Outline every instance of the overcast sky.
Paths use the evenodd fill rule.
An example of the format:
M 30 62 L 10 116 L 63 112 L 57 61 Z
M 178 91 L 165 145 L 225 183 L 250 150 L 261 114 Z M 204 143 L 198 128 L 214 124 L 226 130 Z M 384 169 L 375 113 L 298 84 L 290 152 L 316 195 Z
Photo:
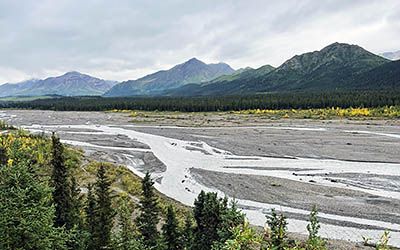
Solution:
M 235 68 L 250 66 L 257 67 L 267 64 L 278 66 L 293 55 L 320 49 L 329 44 L 337 41 L 359 45 L 375 53 L 400 50 L 400 0 L 345 0 L 259 1 L 245 0 L 241 1 L 203 0 L 196 1 L 186 0 L 132 1 L 116 0 L 112 1 L 80 0 L 47 0 L 0 0 L 0 83 L 15 82 L 31 78 L 41 78 L 75 70 L 101 78 L 120 81 L 137 78 L 160 69 L 165 69 L 194 57 L 207 63 L 224 61 Z

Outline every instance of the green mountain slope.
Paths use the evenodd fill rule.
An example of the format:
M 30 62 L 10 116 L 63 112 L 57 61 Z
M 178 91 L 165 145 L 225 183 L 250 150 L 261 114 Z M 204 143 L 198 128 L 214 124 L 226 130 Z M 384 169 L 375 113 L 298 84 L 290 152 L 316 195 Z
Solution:
M 152 95 L 158 95 L 169 89 L 172 89 L 192 83 L 199 83 L 209 81 L 217 77 L 233 73 L 234 71 L 230 66 L 224 63 L 212 64 L 206 64 L 195 58 L 193 58 L 182 64 L 177 65 L 168 70 L 159 71 L 153 74 L 148 75 L 140 79 L 123 82 L 115 86 L 104 95 L 108 97 L 115 96 L 129 96 Z
M 214 79 L 209 82 L 203 83 L 203 85 L 207 85 L 212 83 L 225 82 L 229 82 L 241 79 L 241 80 L 246 79 L 250 77 L 256 77 L 254 76 L 260 77 L 265 76 L 271 72 L 275 69 L 273 66 L 269 65 L 265 65 L 261 67 L 256 69 L 254 69 L 249 67 L 235 71 L 233 74 L 229 75 L 224 75 L 220 77 Z
M 366 72 L 390 61 L 365 50 L 357 45 L 335 43 L 326 47 L 320 51 L 311 52 L 298 56 L 296 56 L 286 62 L 268 77 L 261 80 L 260 90 L 322 90 L 330 90 L 343 87 L 348 84 L 350 79 L 356 75 Z
M 352 85 L 351 87 L 359 89 L 370 90 L 380 90 L 384 89 L 391 90 L 400 90 L 400 60 L 390 62 L 373 69 L 352 79 Z
M 200 86 L 188 86 L 184 89 L 177 89 L 171 95 L 220 95 L 243 94 L 270 92 L 295 91 L 324 91 L 353 88 L 359 87 L 357 83 L 351 82 L 362 74 L 389 62 L 389 60 L 376 55 L 356 45 L 352 45 L 340 43 L 334 43 L 318 51 L 311 52 L 295 56 L 284 63 L 279 67 L 266 74 L 258 74 L 250 72 L 249 76 L 242 78 L 238 78 L 231 81 L 222 81 Z
M 180 96 L 191 95 L 195 96 L 204 95 L 225 94 L 229 94 L 234 93 L 235 87 L 239 83 L 250 81 L 256 77 L 264 77 L 276 69 L 270 65 L 265 65 L 261 67 L 256 69 L 247 67 L 247 68 L 237 70 L 237 71 L 230 75 L 225 75 L 214 79 L 214 80 L 200 84 L 189 84 L 179 88 L 168 91 L 165 95 Z

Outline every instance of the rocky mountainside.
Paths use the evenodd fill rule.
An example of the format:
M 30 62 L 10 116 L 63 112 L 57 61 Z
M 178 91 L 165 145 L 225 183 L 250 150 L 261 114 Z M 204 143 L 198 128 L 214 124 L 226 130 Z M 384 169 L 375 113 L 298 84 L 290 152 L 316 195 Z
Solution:
M 125 96 L 156 95 L 162 94 L 167 90 L 177 88 L 192 83 L 199 84 L 203 82 L 209 81 L 220 76 L 232 74 L 234 71 L 230 66 L 224 63 L 212 64 L 207 64 L 195 58 L 193 58 L 186 62 L 178 65 L 177 65 L 170 69 L 159 71 L 136 80 L 131 80 L 117 84 L 104 95 L 109 97 L 114 96 Z
M 103 94 L 117 83 L 113 81 L 108 81 L 93 77 L 73 71 L 60 76 L 47 78 L 43 80 L 30 80 L 18 83 L 0 85 L 0 97 L 11 96 L 38 96 L 49 95 L 72 96 L 99 95 Z
M 359 82 L 351 82 L 362 74 L 391 61 L 374 54 L 356 45 L 352 45 L 340 43 L 334 43 L 318 51 L 311 52 L 295 56 L 288 60 L 276 69 L 270 69 L 264 74 L 257 74 L 257 71 L 249 71 L 247 76 L 242 78 L 239 77 L 230 81 L 215 81 L 209 84 L 205 84 L 198 86 L 191 85 L 184 88 L 175 90 L 171 95 L 230 95 L 256 93 L 288 91 L 314 91 L 337 90 L 337 89 L 359 87 Z

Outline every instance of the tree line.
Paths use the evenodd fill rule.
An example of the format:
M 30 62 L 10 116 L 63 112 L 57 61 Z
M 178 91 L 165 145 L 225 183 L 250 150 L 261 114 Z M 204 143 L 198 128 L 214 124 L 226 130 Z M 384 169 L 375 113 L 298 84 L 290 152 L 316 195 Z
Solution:
M 103 111 L 116 109 L 123 110 L 166 111 L 198 112 L 244 110 L 249 109 L 301 109 L 338 107 L 342 108 L 357 107 L 372 107 L 395 106 L 400 105 L 400 93 L 396 91 L 333 91 L 331 92 L 312 92 L 306 93 L 302 92 L 276 93 L 253 95 L 227 96 L 180 97 L 126 97 L 114 98 L 92 97 L 64 97 L 48 99 L 41 99 L 32 101 L 10 102 L 0 102 L 0 108 L 10 108 L 33 109 L 65 111 Z

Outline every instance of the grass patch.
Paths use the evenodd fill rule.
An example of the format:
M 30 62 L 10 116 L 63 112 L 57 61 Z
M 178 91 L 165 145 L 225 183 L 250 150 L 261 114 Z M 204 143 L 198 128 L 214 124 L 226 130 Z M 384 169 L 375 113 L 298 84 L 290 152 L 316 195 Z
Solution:
M 12 126 L 1 120 L 0 121 L 0 131 L 3 130 L 3 131 L 6 130 L 15 130 L 16 128 Z
M 354 119 L 377 119 L 375 118 L 395 119 L 400 118 L 400 106 L 385 106 L 387 107 L 373 108 L 340 108 L 338 107 L 318 109 L 280 109 L 276 110 L 268 109 L 256 109 L 237 111 L 232 111 L 231 113 L 239 115 L 256 115 L 262 117 L 266 117 L 272 119 L 320 119 L 324 120 L 327 119 L 343 118 Z

